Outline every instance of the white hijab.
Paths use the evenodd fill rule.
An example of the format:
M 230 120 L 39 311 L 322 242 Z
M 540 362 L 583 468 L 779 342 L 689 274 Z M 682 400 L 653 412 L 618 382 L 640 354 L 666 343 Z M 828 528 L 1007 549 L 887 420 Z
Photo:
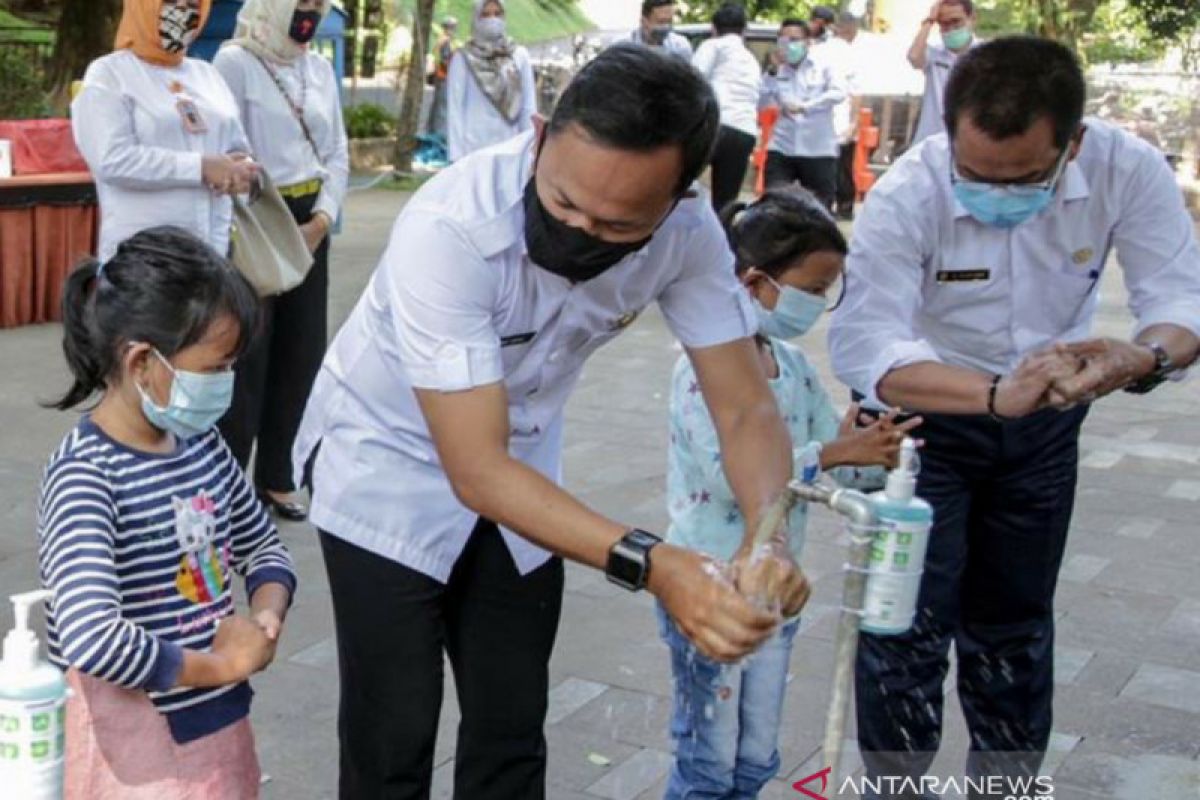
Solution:
M 265 59 L 281 64 L 290 64 L 307 53 L 307 46 L 299 44 L 290 38 L 289 32 L 298 0 L 246 0 L 237 18 L 237 24 L 234 37 L 222 46 L 236 44 Z M 331 0 L 324 0 L 322 7 L 322 19 L 330 12 Z

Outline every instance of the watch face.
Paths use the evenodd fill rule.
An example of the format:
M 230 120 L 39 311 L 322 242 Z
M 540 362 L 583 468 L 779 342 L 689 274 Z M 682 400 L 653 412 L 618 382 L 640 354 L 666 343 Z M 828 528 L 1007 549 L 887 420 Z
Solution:
M 614 582 L 631 589 L 640 589 L 643 585 L 642 581 L 644 570 L 640 563 L 626 553 L 614 553 L 609 564 L 608 575 Z

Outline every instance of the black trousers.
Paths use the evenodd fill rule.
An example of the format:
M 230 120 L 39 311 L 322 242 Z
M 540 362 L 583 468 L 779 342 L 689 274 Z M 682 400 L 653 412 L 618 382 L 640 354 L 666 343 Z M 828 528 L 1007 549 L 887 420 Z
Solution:
M 856 142 L 841 144 L 839 153 L 835 210 L 839 216 L 852 217 L 857 193 L 853 172 L 853 165 L 856 148 Z
M 1022 420 L 1000 423 L 987 417 L 927 415 L 918 435 L 925 439 L 917 494 L 933 505 L 935 516 L 913 630 L 898 636 L 862 635 L 858 654 L 856 680 L 858 736 L 867 769 L 871 775 L 919 776 L 927 771 L 940 745 L 945 678 L 950 644 L 955 643 L 958 662 L 957 686 L 971 741 L 968 775 L 1036 774 L 1051 733 L 1053 680 L 1053 600 L 1074 503 L 1078 461 L 1078 435 L 1088 409 L 1082 407 L 1068 412 L 1044 411 Z
M 321 531 L 321 542 L 333 600 L 341 682 L 339 722 L 341 800 L 412 800 L 429 797 L 436 735 L 443 692 L 443 653 L 448 655 L 454 674 L 462 717 L 457 738 L 454 797 L 460 800 L 540 800 L 545 797 L 546 744 L 543 729 L 548 700 L 548 664 L 560 618 L 564 576 L 562 561 L 556 558 L 524 577 L 520 576 L 495 523 L 480 519 L 447 585 Z
M 757 139 L 753 135 L 722 124 L 711 161 L 711 189 L 713 207 L 718 214 L 739 196 Z
M 767 188 L 785 187 L 795 182 L 799 183 L 832 210 L 837 192 L 837 179 L 838 159 L 834 157 L 823 157 L 815 158 L 786 156 L 780 153 L 772 151 L 767 154 L 765 181 Z
M 293 490 L 291 450 L 312 386 L 321 365 L 327 342 L 328 271 L 329 241 L 328 236 L 314 254 L 314 264 L 301 285 L 279 296 L 263 299 L 262 327 L 252 347 L 235 366 L 236 379 L 232 406 L 218 426 L 238 462 L 246 468 L 256 441 L 254 481 L 257 489 L 284 492 Z M 297 222 L 302 225 L 311 219 L 317 194 L 286 201 Z

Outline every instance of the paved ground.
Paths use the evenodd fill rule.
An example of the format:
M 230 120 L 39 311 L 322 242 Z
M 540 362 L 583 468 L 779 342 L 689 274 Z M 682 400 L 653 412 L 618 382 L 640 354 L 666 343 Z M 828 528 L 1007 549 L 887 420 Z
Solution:
M 1200 798 L 1200 555 L 1196 517 L 1200 512 L 1200 426 L 1194 387 L 1171 386 L 1143 399 L 1115 397 L 1095 408 L 1086 428 L 1078 510 L 1058 595 L 1058 686 L 1052 769 L 1056 770 L 1058 800 L 1090 798 Z M 669 685 L 666 652 L 657 639 L 649 598 L 610 588 L 597 573 L 571 568 L 554 670 L 550 725 L 550 796 L 558 800 L 660 798 L 671 749 L 666 730 Z M 670 367 L 678 353 L 660 318 L 652 312 L 592 360 L 569 411 L 568 484 L 596 508 L 653 530 L 663 528 L 664 407 Z M 254 718 L 270 799 L 302 800 L 332 798 L 336 779 L 335 723 L 337 678 L 329 603 L 315 535 L 306 525 L 283 529 L 302 575 L 302 588 L 275 666 L 258 680 Z M 43 462 L 71 423 L 70 415 L 41 410 L 35 404 L 66 386 L 56 326 L 0 331 L 0 594 L 35 586 L 34 499 Z M 818 512 L 804 565 L 817 584 L 795 651 L 782 740 L 783 773 L 764 798 L 801 797 L 789 783 L 816 771 L 832 664 L 832 635 L 842 553 L 833 519 Z M 351 197 L 347 228 L 334 247 L 334 319 L 343 319 L 374 264 L 403 195 L 370 191 Z M 450 797 L 456 712 L 452 691 L 448 691 L 437 756 L 436 797 Z M 1106 284 L 1100 330 L 1117 336 L 1129 332 L 1119 281 Z M 949 716 L 946 755 L 938 762 L 943 775 L 958 774 L 965 746 L 961 719 L 955 709 Z M 812 347 L 813 357 L 825 367 L 820 347 Z

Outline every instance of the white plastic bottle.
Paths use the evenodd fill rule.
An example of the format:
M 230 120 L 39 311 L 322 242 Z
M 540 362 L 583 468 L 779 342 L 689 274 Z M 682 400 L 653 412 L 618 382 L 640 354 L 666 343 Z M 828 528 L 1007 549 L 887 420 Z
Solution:
M 932 506 L 914 495 L 920 465 L 915 441 L 907 438 L 902 443 L 898 466 L 888 476 L 885 489 L 871 496 L 881 522 L 881 530 L 871 548 L 861 630 L 881 635 L 897 635 L 908 631 L 913 623 L 933 516 Z
M 5 636 L 0 664 L 0 784 L 4 796 L 26 800 L 61 800 L 63 793 L 63 778 L 65 743 L 65 702 L 68 691 L 63 672 L 40 657 L 40 642 L 29 626 L 30 607 L 53 597 L 49 591 L 34 591 L 9 597 L 14 607 L 15 627 Z

